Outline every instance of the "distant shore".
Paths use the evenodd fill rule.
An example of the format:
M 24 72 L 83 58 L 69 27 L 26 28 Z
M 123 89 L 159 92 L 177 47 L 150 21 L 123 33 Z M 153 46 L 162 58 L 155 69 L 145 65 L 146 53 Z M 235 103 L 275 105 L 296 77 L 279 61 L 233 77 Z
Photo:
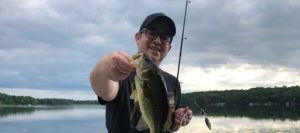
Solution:
M 300 86 L 293 86 L 289 87 L 283 86 L 281 87 L 271 87 L 267 88 L 261 87 L 251 88 L 247 90 L 236 90 L 214 91 L 205 91 L 182 94 L 181 101 L 181 106 L 186 106 L 195 107 L 195 103 L 201 107 L 208 106 L 230 106 L 234 105 L 243 106 L 284 106 L 288 107 L 295 106 L 300 106 Z M 75 100 L 69 99 L 47 98 L 41 99 L 35 98 L 28 96 L 17 96 L 0 93 L 0 105 L 11 105 L 26 106 L 49 105 L 56 105 L 54 106 L 63 105 L 88 104 L 98 104 L 98 100 Z
M 205 106 L 237 106 L 235 105 L 242 106 L 284 106 L 288 107 L 295 106 L 300 106 L 300 87 L 298 86 L 293 86 L 289 87 L 283 86 L 281 87 L 271 87 L 267 88 L 261 87 L 252 88 L 247 90 L 236 90 L 214 91 L 208 91 L 188 93 L 183 95 L 182 96 L 181 102 L 182 106 L 195 106 L 195 103 L 202 107 Z
M 9 95 L 1 93 L 0 94 L 0 106 L 6 105 L 23 106 L 34 106 L 51 105 L 66 105 L 83 104 L 97 104 L 99 103 L 95 100 L 75 100 L 67 99 L 49 98 L 39 99 L 28 96 L 19 96 Z

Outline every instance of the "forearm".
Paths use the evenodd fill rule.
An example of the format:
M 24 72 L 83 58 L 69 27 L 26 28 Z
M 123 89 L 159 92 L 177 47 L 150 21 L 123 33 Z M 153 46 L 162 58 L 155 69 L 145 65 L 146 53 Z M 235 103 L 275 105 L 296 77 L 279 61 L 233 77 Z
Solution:
M 90 75 L 90 81 L 93 89 L 96 94 L 106 101 L 110 101 L 114 99 L 116 96 L 118 92 L 119 86 L 118 81 L 124 80 L 124 79 L 128 77 L 129 73 L 135 70 L 135 67 L 133 63 L 129 61 L 129 57 L 126 53 L 122 52 L 114 52 L 109 55 L 103 58 L 97 63 L 95 67 L 92 71 Z
M 96 95 L 100 97 L 104 100 L 106 101 L 110 101 L 114 99 L 117 94 L 118 90 L 118 82 L 110 79 L 109 72 L 107 68 L 108 67 L 106 62 L 105 59 L 102 59 L 95 67 L 92 71 L 90 75 L 90 79 L 91 85 Z

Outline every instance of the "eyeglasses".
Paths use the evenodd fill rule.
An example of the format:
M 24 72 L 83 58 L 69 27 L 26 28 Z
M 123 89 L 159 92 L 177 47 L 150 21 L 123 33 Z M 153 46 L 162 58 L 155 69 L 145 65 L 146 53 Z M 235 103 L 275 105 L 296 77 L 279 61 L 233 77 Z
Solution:
M 172 40 L 170 36 L 164 35 L 166 34 L 156 32 L 156 31 L 144 28 L 144 29 L 141 30 L 140 33 L 145 33 L 146 37 L 151 40 L 154 40 L 159 36 L 162 43 L 171 43 Z

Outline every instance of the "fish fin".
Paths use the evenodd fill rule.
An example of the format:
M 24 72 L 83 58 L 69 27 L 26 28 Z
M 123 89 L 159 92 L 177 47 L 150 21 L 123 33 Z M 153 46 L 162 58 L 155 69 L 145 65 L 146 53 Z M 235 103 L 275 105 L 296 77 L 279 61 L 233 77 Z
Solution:
M 132 100 L 133 98 L 136 103 L 138 100 L 138 93 L 136 87 L 134 83 L 131 83 L 132 91 L 130 97 Z
M 130 97 L 132 100 L 133 98 L 136 103 L 138 101 L 138 97 L 137 90 L 133 90 Z
M 138 103 L 139 102 L 135 101 L 132 109 L 130 113 L 131 114 L 130 119 L 131 121 L 138 110 Z
M 164 130 L 166 131 L 170 129 L 173 123 L 174 110 L 173 112 L 173 110 L 169 110 L 167 116 L 166 120 L 164 124 Z
M 143 131 L 141 130 L 149 129 L 149 127 L 146 122 L 142 114 L 138 122 L 136 127 L 138 131 Z
M 131 110 L 130 115 L 131 113 L 130 120 L 132 120 L 135 113 L 137 112 L 138 108 L 138 93 L 136 87 L 134 83 L 131 84 L 132 88 L 132 91 L 130 96 L 131 97 L 129 98 L 134 100 L 134 103 L 132 104 L 134 104 L 132 109 Z

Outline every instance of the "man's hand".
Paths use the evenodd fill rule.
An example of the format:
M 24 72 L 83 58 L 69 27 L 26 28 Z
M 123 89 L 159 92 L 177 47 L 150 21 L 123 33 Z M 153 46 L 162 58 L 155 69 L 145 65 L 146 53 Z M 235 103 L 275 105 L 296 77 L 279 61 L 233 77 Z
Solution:
M 173 131 L 177 131 L 180 127 L 181 126 L 185 126 L 189 123 L 192 118 L 192 114 L 193 114 L 192 110 L 188 107 L 184 107 L 186 108 L 180 108 L 175 111 L 175 114 L 174 123 L 172 127 Z
M 122 52 L 114 52 L 101 59 L 100 60 L 92 71 L 90 75 L 90 79 L 92 87 L 95 93 L 99 96 L 104 100 L 109 101 L 113 100 L 117 94 L 118 90 L 118 81 L 125 79 L 130 73 L 131 72 L 135 70 L 135 65 L 131 62 L 129 61 L 129 57 L 126 53 Z
M 109 78 L 114 81 L 116 81 L 116 82 L 124 79 L 127 78 L 130 73 L 131 72 L 135 70 L 135 65 L 131 62 L 129 60 L 130 57 L 127 54 L 123 52 L 114 52 L 108 56 L 107 59 L 107 66 L 108 78 Z

